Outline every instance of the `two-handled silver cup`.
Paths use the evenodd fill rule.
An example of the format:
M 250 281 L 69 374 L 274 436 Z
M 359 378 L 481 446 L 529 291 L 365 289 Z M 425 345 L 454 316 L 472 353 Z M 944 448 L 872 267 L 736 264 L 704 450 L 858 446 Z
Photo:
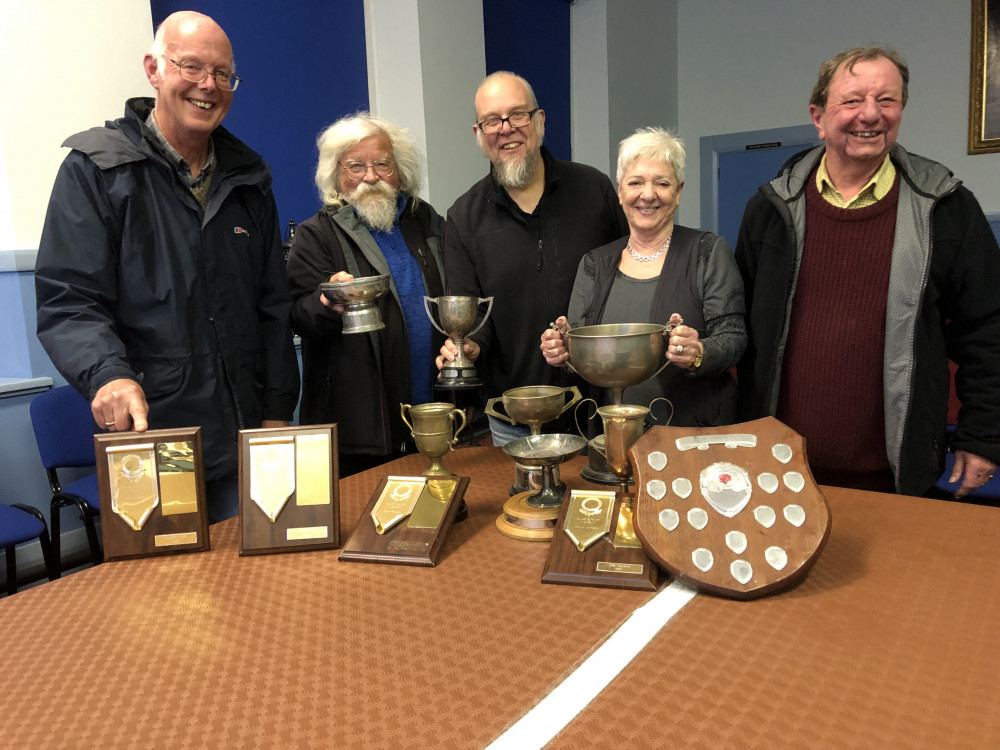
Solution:
M 492 309 L 493 297 L 479 298 L 472 296 L 447 296 L 432 298 L 424 296 L 425 311 L 435 328 L 446 336 L 450 337 L 458 350 L 456 358 L 452 362 L 445 361 L 436 388 L 454 390 L 479 387 L 482 383 L 478 377 L 475 366 L 463 351 L 464 339 L 480 330 L 488 318 Z M 484 302 L 488 303 L 486 313 L 476 326 L 479 305 Z M 431 312 L 430 303 L 436 303 L 438 310 L 439 323 Z

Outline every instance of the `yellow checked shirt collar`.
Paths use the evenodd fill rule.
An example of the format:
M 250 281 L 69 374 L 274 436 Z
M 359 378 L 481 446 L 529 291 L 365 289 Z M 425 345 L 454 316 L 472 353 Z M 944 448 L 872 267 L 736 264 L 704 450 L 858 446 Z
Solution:
M 895 180 L 896 170 L 887 154 L 880 168 L 866 185 L 850 200 L 845 200 L 841 194 L 833 185 L 826 168 L 826 154 L 824 153 L 816 173 L 816 187 L 823 198 L 832 205 L 839 208 L 856 209 L 870 206 L 888 194 L 892 187 Z

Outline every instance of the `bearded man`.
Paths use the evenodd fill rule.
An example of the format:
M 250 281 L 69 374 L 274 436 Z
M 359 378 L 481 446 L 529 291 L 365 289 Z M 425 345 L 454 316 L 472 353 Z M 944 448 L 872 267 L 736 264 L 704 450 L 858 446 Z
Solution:
M 413 450 L 409 432 L 400 415 L 400 403 L 418 404 L 432 401 L 432 385 L 437 373 L 433 359 L 442 339 L 434 330 L 423 306 L 423 296 L 437 297 L 443 295 L 443 219 L 429 204 L 418 199 L 420 157 L 412 137 L 401 127 L 366 113 L 343 118 L 326 129 L 318 138 L 319 158 L 315 179 L 325 206 L 314 216 L 298 226 L 286 269 L 293 298 L 292 325 L 302 338 L 303 386 L 300 415 L 301 424 L 337 423 L 341 477 L 360 472 Z M 390 275 L 390 293 L 378 300 L 384 330 L 344 335 L 341 305 L 332 304 L 321 293 L 320 284 L 376 275 Z
M 445 243 L 445 261 L 450 295 L 494 296 L 492 315 L 476 335 L 465 339 L 465 350 L 485 382 L 485 397 L 494 397 L 513 387 L 542 384 L 565 385 L 566 371 L 547 366 L 536 343 L 543 330 L 567 309 L 579 261 L 590 250 L 625 236 L 629 231 L 611 179 L 592 167 L 554 159 L 543 146 L 545 116 L 528 81 L 510 72 L 496 72 L 482 81 L 475 98 L 476 123 L 472 126 L 480 148 L 491 163 L 491 173 L 462 195 L 449 210 Z M 494 444 L 500 445 L 529 432 L 525 428 L 489 418 Z M 455 358 L 457 350 L 449 339 L 438 356 L 438 367 Z M 546 427 L 567 431 L 554 422 Z

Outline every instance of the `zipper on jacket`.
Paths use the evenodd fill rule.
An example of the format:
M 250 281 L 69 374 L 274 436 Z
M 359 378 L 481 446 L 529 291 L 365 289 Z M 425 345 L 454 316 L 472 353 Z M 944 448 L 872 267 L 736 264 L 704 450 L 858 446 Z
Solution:
M 542 261 L 543 246 L 543 242 L 541 238 L 539 238 L 538 243 L 538 255 L 536 269 L 537 271 L 541 271 Z

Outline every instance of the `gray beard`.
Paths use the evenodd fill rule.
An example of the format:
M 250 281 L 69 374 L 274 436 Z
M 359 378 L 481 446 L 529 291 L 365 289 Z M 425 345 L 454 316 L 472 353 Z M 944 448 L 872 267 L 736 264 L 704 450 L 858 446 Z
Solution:
M 522 189 L 528 186 L 536 174 L 540 161 L 540 153 L 536 151 L 527 153 L 524 159 L 518 162 L 504 162 L 499 158 L 493 162 L 494 169 L 493 173 L 496 180 L 502 187 L 510 189 Z
M 373 185 L 362 183 L 351 193 L 347 196 L 347 200 L 368 227 L 377 230 L 388 232 L 392 230 L 396 214 L 398 192 L 386 183 L 380 180 Z

